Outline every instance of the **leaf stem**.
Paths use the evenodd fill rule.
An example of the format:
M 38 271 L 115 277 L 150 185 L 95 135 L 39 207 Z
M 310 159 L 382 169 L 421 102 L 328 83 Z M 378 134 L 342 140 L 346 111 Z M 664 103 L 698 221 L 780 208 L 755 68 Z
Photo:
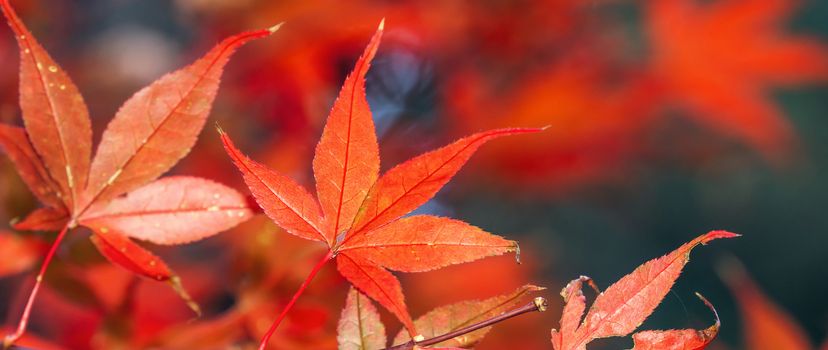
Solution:
M 59 245 L 60 244 L 72 225 L 72 222 L 66 224 L 63 229 L 59 233 L 47 254 L 35 279 L 35 283 L 26 304 L 22 315 L 15 333 L 7 335 L 6 336 L 3 341 L 3 349 L 7 349 L 18 340 L 22 337 L 26 330 L 33 305 L 39 291 L 47 268 L 55 254 Z
M 521 307 L 512 310 L 491 318 L 471 325 L 467 327 L 432 338 L 420 341 L 412 340 L 406 343 L 387 348 L 384 350 L 410 350 L 417 346 L 431 346 L 451 339 L 503 321 L 526 313 L 535 311 L 542 312 L 547 309 L 547 302 L 545 298 L 541 297 L 537 297 L 531 302 Z
M 333 256 L 333 251 L 329 250 L 325 256 L 321 259 L 311 271 L 303 283 L 283 310 L 276 320 L 275 320 L 261 340 L 258 350 L 265 350 L 268 342 L 271 337 L 281 322 L 315 276 L 329 260 L 331 260 Z

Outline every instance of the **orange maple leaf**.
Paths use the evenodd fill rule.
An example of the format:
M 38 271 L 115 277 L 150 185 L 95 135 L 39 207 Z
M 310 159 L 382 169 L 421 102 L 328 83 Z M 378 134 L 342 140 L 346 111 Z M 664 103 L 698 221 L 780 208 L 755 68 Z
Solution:
M 365 94 L 364 79 L 372 59 L 376 53 L 383 30 L 382 22 L 351 74 L 347 77 L 330 113 L 315 152 L 313 167 L 317 192 L 316 198 L 293 180 L 244 156 L 225 133 L 220 130 L 226 150 L 244 176 L 245 181 L 259 204 L 270 218 L 288 232 L 303 238 L 325 243 L 329 250 L 264 337 L 260 349 L 265 347 L 270 336 L 312 278 L 326 262 L 335 258 L 340 273 L 359 290 L 379 303 L 399 318 L 412 336 L 418 334 L 407 310 L 399 281 L 387 269 L 408 272 L 420 272 L 518 250 L 517 243 L 489 233 L 461 221 L 428 215 L 417 215 L 399 219 L 433 197 L 460 169 L 474 152 L 485 142 L 502 136 L 540 131 L 542 129 L 501 129 L 482 132 L 466 137 L 444 147 L 418 156 L 391 169 L 380 177 L 379 150 L 372 118 Z

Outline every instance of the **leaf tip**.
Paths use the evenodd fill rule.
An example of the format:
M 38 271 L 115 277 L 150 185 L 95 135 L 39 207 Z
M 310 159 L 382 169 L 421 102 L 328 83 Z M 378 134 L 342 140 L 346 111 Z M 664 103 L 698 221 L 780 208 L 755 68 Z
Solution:
M 192 298 L 183 286 L 181 279 L 177 275 L 173 275 L 168 281 L 168 282 L 173 289 L 182 299 L 187 305 L 195 314 L 196 319 L 197 318 L 201 317 L 202 313 L 201 309 L 198 303 L 193 300 Z
M 378 26 L 377 32 L 378 31 L 384 31 L 385 21 L 387 19 L 383 18 L 382 18 Z
M 268 28 L 267 27 L 267 31 L 270 33 L 268 34 L 272 34 L 278 31 L 282 26 L 285 22 L 281 22 Z
M 215 124 L 215 127 L 220 136 L 222 136 L 226 135 L 226 133 L 217 121 Z
M 544 131 L 550 128 L 552 126 L 550 125 L 546 125 L 541 127 L 540 126 L 539 131 Z
M 742 235 L 723 230 L 715 230 L 711 231 L 704 235 L 701 241 L 702 244 L 706 244 L 711 241 L 715 239 L 726 238 L 734 238 L 739 237 Z

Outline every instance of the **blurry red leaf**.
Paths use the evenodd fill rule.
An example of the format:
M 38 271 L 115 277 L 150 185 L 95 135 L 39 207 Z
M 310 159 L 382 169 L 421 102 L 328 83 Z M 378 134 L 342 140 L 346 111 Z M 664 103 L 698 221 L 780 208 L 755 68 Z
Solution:
M 483 257 L 517 251 L 517 242 L 487 233 L 481 229 L 461 221 L 447 218 L 423 215 L 419 215 L 401 219 L 376 229 L 366 236 L 359 236 L 349 241 L 340 251 L 359 255 L 391 270 L 406 272 L 422 272 L 479 259 Z
M 745 344 L 748 349 L 755 350 L 769 350 L 773 349 L 802 350 L 813 348 L 805 331 L 790 315 L 763 293 L 738 262 L 734 261 L 724 266 L 722 274 L 724 280 L 733 293 L 741 314 Z
M 654 114 L 658 92 L 647 78 L 636 72 L 620 73 L 600 55 L 586 55 L 572 53 L 510 79 L 505 84 L 499 76 L 488 71 L 464 70 L 452 74 L 448 86 L 450 98 L 446 100 L 456 132 L 474 131 L 513 125 L 551 125 L 545 136 L 528 139 L 509 138 L 487 147 L 478 164 L 485 169 L 483 179 L 495 181 L 501 187 L 536 191 L 541 190 L 548 194 L 559 194 L 590 183 L 619 180 L 618 170 L 631 165 L 630 159 L 638 152 L 642 141 L 640 134 Z
M 1 0 L 0 4 L 10 26 L 14 32 L 20 49 L 20 106 L 29 140 L 63 193 L 62 199 L 68 208 L 72 209 L 76 208 L 79 195 L 87 179 L 92 138 L 91 127 L 87 109 L 82 97 L 77 88 L 66 73 L 56 64 L 25 26 L 6 0 Z
M 648 31 L 652 45 L 655 71 L 672 93 L 674 100 L 689 110 L 700 123 L 724 133 L 740 139 L 771 158 L 784 155 L 790 146 L 793 135 L 792 127 L 772 98 L 773 89 L 785 85 L 820 80 L 828 78 L 828 47 L 817 40 L 785 33 L 784 22 L 791 17 L 797 2 L 782 0 L 730 0 L 711 2 L 691 0 L 673 1 L 648 1 L 646 10 Z
M 384 24 L 383 20 L 351 73 L 346 79 L 332 108 L 315 151 L 313 162 L 313 170 L 316 180 L 317 196 L 325 217 L 325 228 L 328 242 L 332 242 L 337 234 L 351 227 L 354 218 L 361 206 L 369 190 L 378 178 L 380 165 L 379 152 L 372 116 L 365 94 L 365 76 L 376 53 L 383 32 Z
M 718 334 L 721 323 L 714 307 L 703 297 L 697 293 L 697 295 L 711 310 L 714 314 L 716 319 L 715 324 L 703 330 L 688 329 L 676 330 L 653 331 L 653 330 L 644 331 L 633 334 L 634 346 L 632 350 L 703 350 Z
M 68 213 L 62 208 L 39 208 L 32 212 L 20 221 L 14 222 L 12 226 L 17 230 L 40 231 L 55 231 L 59 230 L 65 226 L 69 219 Z
M 561 331 L 552 329 L 552 343 L 555 350 L 583 350 L 590 341 L 594 339 L 617 336 L 624 336 L 635 330 L 651 313 L 669 291 L 685 265 L 689 260 L 689 253 L 700 244 L 705 244 L 714 239 L 738 237 L 738 235 L 725 231 L 712 231 L 683 245 L 669 254 L 646 262 L 599 294 L 580 326 L 575 328 L 585 309 L 585 299 L 581 292 L 582 282 L 587 280 L 583 277 L 570 283 L 561 293 L 567 303 L 561 318 Z
M 247 207 L 246 198 L 233 189 L 209 180 L 192 177 L 176 176 L 161 179 L 128 193 L 125 197 L 117 198 L 103 205 L 90 208 L 79 220 L 82 225 L 94 228 L 108 228 L 125 234 L 130 237 L 147 241 L 157 244 L 172 245 L 183 244 L 202 239 L 218 232 L 224 231 L 249 218 L 252 214 Z
M 242 324 L 243 318 L 243 314 L 236 312 L 231 312 L 225 314 L 218 318 L 199 321 L 201 322 L 190 322 L 174 325 L 166 329 L 160 334 L 156 335 L 154 340 L 151 342 L 152 346 L 165 349 L 207 349 L 232 348 L 233 344 L 244 335 L 244 328 Z
M 7 231 L 0 230 L 0 260 L 0 278 L 21 272 L 27 269 L 37 262 L 41 253 L 36 242 L 26 238 Z
M 545 289 L 534 285 L 525 285 L 510 293 L 482 300 L 470 300 L 439 307 L 418 318 L 414 323 L 417 328 L 426 339 L 432 338 L 458 330 L 499 315 L 524 302 L 526 295 Z M 442 342 L 436 345 L 464 348 L 472 347 L 484 338 L 487 333 L 491 330 L 490 326 Z M 407 332 L 401 331 L 394 339 L 393 344 L 403 344 L 411 339 Z
M 516 244 L 456 220 L 423 216 L 410 218 L 395 223 L 391 222 L 426 202 L 453 176 L 481 144 L 498 136 L 538 131 L 542 129 L 507 129 L 488 131 L 468 137 L 448 146 L 415 158 L 393 169 L 377 180 L 379 161 L 375 132 L 364 91 L 364 76 L 377 49 L 383 30 L 382 22 L 342 88 L 340 96 L 331 112 L 322 137 L 317 147 L 313 165 L 318 194 L 318 204 L 308 192 L 288 178 L 245 157 L 237 150 L 228 136 L 222 135 L 226 150 L 242 173 L 247 184 L 259 204 L 272 220 L 289 232 L 303 238 L 325 242 L 330 250 L 328 259 L 337 258 L 340 273 L 361 292 L 377 301 L 399 318 L 411 334 L 417 335 L 407 310 L 399 281 L 385 267 L 403 271 L 423 271 L 517 250 Z M 272 332 L 272 328 L 263 341 L 263 347 Z M 274 327 L 284 318 L 284 314 L 277 319 Z M 317 272 L 318 268 L 313 270 L 310 279 Z
M 0 124 L 0 146 L 9 157 L 14 164 L 17 171 L 23 180 L 35 196 L 43 203 L 51 207 L 63 207 L 63 203 L 60 197 L 60 188 L 51 178 L 42 161 L 32 146 L 25 132 L 22 128 Z
M 337 329 L 338 350 L 370 350 L 381 349 L 385 347 L 387 341 L 384 326 L 380 320 L 380 316 L 376 309 L 368 298 L 352 287 L 348 294 L 345 306 L 340 317 Z
M 138 92 L 125 102 L 108 126 L 103 135 L 91 167 L 91 174 L 87 190 L 88 200 L 107 199 L 134 189 L 160 176 L 187 154 L 203 127 L 216 95 L 224 66 L 238 47 L 251 40 L 268 36 L 279 27 L 269 29 L 247 32 L 227 38 L 202 57 L 189 66 L 166 75 Z

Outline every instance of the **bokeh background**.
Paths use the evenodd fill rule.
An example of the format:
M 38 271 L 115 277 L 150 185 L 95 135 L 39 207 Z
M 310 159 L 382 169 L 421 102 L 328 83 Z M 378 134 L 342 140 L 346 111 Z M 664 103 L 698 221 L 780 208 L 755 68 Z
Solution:
M 697 249 L 682 278 L 642 329 L 706 327 L 714 318 L 692 294 L 698 290 L 716 305 L 724 325 L 714 349 L 763 349 L 763 336 L 799 349 L 817 348 L 828 331 L 828 180 L 828 2 L 772 0 L 415 1 L 115 0 L 12 1 L 29 27 L 73 78 L 89 104 L 97 138 L 120 104 L 139 88 L 194 59 L 226 35 L 287 21 L 275 36 L 244 46 L 229 64 L 209 124 L 218 121 L 246 153 L 310 185 L 312 152 L 337 91 L 382 17 L 386 19 L 386 34 L 367 80 L 368 96 L 379 134 L 384 168 L 483 128 L 514 126 L 550 126 L 545 133 L 495 141 L 483 147 L 455 180 L 421 211 L 456 217 L 521 242 L 523 264 L 516 265 L 513 257 L 500 257 L 422 274 L 401 275 L 413 317 L 443 304 L 504 293 L 528 282 L 545 286 L 552 306 L 548 312 L 511 320 L 495 328 L 478 349 L 549 349 L 549 329 L 556 327 L 562 302 L 556 294 L 568 281 L 583 274 L 605 287 L 647 260 L 661 255 L 711 229 L 727 229 L 745 236 Z M 105 262 L 91 247 L 86 233 L 79 231 L 65 242 L 47 276 L 47 289 L 35 307 L 30 343 L 41 349 L 219 349 L 252 347 L 322 253 L 324 247 L 292 238 L 261 216 L 230 231 L 187 247 L 150 247 L 168 261 L 207 312 L 195 321 L 184 304 L 164 285 L 137 278 Z M 348 286 L 330 266 L 323 271 L 275 337 L 274 349 L 335 349 L 335 326 Z M 7 327 L 15 325 L 39 258 L 55 234 L 6 232 L 0 247 L 0 319 Z M 190 155 L 173 172 L 211 178 L 244 190 L 243 182 L 222 150 L 216 133 L 208 126 Z M 17 97 L 17 50 L 10 30 L 1 29 L 0 42 L 0 122 L 20 124 Z M 0 230 L 11 230 L 6 223 L 37 206 L 5 157 L 0 159 Z M 595 341 L 591 349 L 630 348 L 629 338 Z M 393 318 L 383 314 L 391 336 L 401 327 Z

